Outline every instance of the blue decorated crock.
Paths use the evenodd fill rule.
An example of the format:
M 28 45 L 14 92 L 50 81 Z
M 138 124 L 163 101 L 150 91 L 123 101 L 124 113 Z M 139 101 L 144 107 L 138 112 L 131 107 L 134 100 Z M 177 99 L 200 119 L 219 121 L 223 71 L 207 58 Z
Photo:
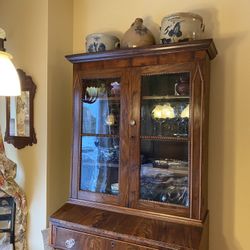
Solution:
M 176 42 L 178 42 L 194 40 L 202 38 L 202 35 L 204 31 L 205 27 L 202 17 L 196 14 L 187 12 L 183 12 L 181 13 L 177 13 L 167 16 L 162 19 L 161 26 L 160 40 L 161 44 L 166 44 Z

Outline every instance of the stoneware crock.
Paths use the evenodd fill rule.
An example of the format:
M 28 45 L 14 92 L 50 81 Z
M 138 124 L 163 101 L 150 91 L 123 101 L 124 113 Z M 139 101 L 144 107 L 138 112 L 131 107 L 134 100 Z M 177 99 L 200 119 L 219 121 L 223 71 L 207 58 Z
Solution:
M 103 51 L 116 49 L 120 47 L 120 40 L 115 36 L 103 33 L 92 33 L 94 34 L 89 34 L 86 38 L 85 47 L 86 45 L 86 51 L 89 52 L 103 52 Z
M 167 16 L 162 19 L 161 25 L 160 40 L 161 44 L 166 44 L 175 42 L 179 42 L 199 39 L 201 38 L 205 28 L 202 17 L 193 13 L 183 12 L 181 13 L 177 13 Z

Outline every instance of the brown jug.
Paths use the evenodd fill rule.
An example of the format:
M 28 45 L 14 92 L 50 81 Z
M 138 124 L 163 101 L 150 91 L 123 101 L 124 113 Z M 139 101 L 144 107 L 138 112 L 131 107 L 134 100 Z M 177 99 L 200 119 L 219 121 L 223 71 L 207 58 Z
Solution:
M 121 40 L 121 48 L 125 48 L 136 47 L 151 45 L 155 44 L 155 40 L 153 35 L 149 29 L 143 25 L 143 19 L 141 18 L 136 18 L 134 23 L 131 26 L 125 33 Z

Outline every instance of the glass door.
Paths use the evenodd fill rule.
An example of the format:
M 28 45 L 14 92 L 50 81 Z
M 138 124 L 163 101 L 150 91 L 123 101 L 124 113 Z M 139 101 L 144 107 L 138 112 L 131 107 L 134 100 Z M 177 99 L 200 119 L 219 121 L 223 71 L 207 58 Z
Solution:
M 120 192 L 119 188 L 120 174 L 120 159 L 121 155 L 120 151 L 120 130 L 121 108 L 121 77 L 100 77 L 102 78 L 88 79 L 82 79 L 81 82 L 81 116 L 80 149 L 79 192 L 80 198 L 87 200 L 105 202 L 116 203 Z
M 120 152 L 119 147 L 119 134 L 120 112 L 120 80 L 115 78 L 113 79 L 106 79 L 84 80 L 83 81 L 84 90 L 83 88 L 82 109 L 82 132 L 81 175 L 80 189 L 88 191 L 116 195 L 119 193 L 118 186 L 118 179 L 119 157 Z
M 191 84 L 190 83 L 190 72 L 153 74 L 141 76 L 141 90 L 140 125 L 140 159 L 139 182 L 139 205 L 141 208 L 158 210 L 164 212 L 167 206 L 175 210 L 177 214 L 187 215 L 190 203 L 189 177 L 190 159 L 190 136 L 189 129 Z

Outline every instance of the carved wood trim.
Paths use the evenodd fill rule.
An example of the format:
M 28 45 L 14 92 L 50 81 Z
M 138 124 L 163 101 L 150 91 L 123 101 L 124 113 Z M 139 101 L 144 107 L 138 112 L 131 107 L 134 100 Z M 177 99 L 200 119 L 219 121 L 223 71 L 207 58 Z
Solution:
M 32 145 L 37 143 L 36 135 L 34 127 L 34 99 L 36 91 L 36 86 L 33 81 L 31 77 L 31 76 L 26 75 L 26 73 L 21 69 L 17 69 L 18 74 L 20 79 L 21 89 L 23 91 L 29 91 L 29 98 L 30 120 L 30 136 L 11 136 L 10 133 L 10 97 L 6 97 L 6 130 L 5 134 L 4 141 L 11 144 L 15 147 L 19 149 L 21 149 L 28 145 L 32 146 Z
M 201 40 L 197 40 L 193 41 L 185 42 L 174 43 L 166 45 L 167 44 L 161 45 L 155 45 L 148 47 L 133 48 L 123 49 L 112 50 L 103 52 L 91 53 L 85 53 L 65 56 L 69 61 L 73 63 L 88 62 L 100 61 L 105 60 L 112 60 L 125 58 L 129 58 L 141 56 L 147 56 L 154 55 L 152 56 L 160 55 L 163 53 L 169 53 L 193 51 L 205 50 L 211 60 L 216 56 L 217 52 L 214 44 L 212 39 L 205 39 Z

